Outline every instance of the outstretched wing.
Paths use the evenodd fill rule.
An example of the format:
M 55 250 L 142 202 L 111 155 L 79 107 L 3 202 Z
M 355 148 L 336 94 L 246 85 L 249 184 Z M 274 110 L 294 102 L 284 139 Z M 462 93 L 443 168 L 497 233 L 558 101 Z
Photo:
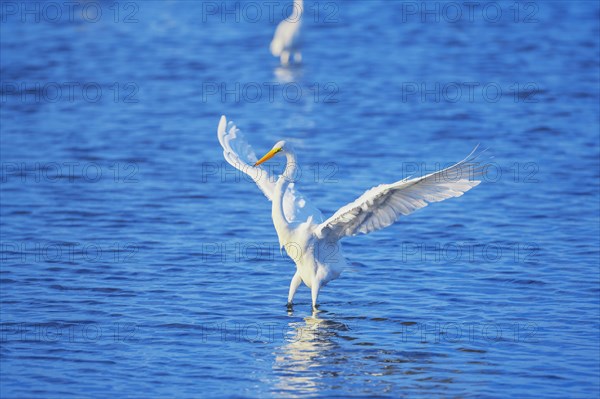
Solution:
M 465 159 L 450 167 L 418 178 L 406 179 L 390 184 L 383 184 L 370 189 L 353 202 L 339 209 L 334 215 L 318 226 L 315 232 L 318 237 L 337 241 L 343 237 L 369 233 L 391 225 L 402 216 L 407 215 L 434 202 L 439 202 L 452 197 L 459 197 L 465 192 L 478 185 L 481 181 L 483 166 L 475 161 L 479 154 L 474 155 L 477 147 Z
M 224 157 L 227 162 L 234 167 L 250 176 L 268 199 L 271 200 L 275 186 L 275 179 L 268 171 L 261 166 L 253 166 L 257 159 L 256 155 L 252 148 L 247 142 L 243 134 L 231 120 L 228 124 L 225 116 L 223 115 L 220 120 L 218 128 L 218 138 L 223 150 Z
M 261 166 L 253 166 L 257 160 L 257 158 L 252 148 L 245 139 L 243 134 L 231 120 L 228 124 L 225 116 L 222 116 L 219 123 L 218 130 L 218 138 L 223 150 L 224 157 L 229 164 L 250 176 L 268 199 L 272 201 L 276 184 L 277 178 Z M 295 188 L 295 183 L 287 184 L 286 190 L 284 194 L 283 207 L 286 218 L 289 223 L 298 222 L 306 222 L 311 216 L 314 223 L 322 223 L 323 219 L 321 212 L 315 207 Z

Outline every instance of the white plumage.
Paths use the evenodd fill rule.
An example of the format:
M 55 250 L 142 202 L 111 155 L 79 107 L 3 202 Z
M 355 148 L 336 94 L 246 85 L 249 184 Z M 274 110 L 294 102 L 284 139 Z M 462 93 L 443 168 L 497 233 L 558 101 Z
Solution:
M 273 38 L 270 45 L 270 50 L 273 56 L 281 58 L 280 59 L 281 64 L 285 66 L 289 64 L 290 56 L 292 55 L 295 62 L 301 62 L 300 41 L 300 32 L 302 23 L 303 7 L 303 0 L 294 0 L 292 13 L 289 17 L 279 23 L 277 27 Z
M 316 307 L 319 290 L 330 281 L 338 277 L 346 265 L 339 240 L 345 237 L 369 233 L 391 225 L 400 218 L 432 203 L 459 196 L 479 184 L 484 167 L 476 161 L 475 149 L 463 160 L 445 169 L 417 178 L 401 180 L 391 184 L 382 184 L 368 190 L 357 199 L 341 208 L 327 220 L 323 220 L 321 212 L 296 190 L 293 180 L 297 166 L 295 153 L 290 144 L 283 141 L 278 142 L 260 161 L 238 128 L 231 122 L 227 123 L 226 118 L 222 115 L 218 128 L 218 137 L 224 151 L 224 157 L 231 165 L 249 175 L 272 203 L 272 218 L 281 246 L 294 261 L 297 268 L 291 283 L 288 298 L 288 305 L 291 305 L 295 292 L 302 281 L 312 290 L 312 307 Z M 284 173 L 276 178 L 260 165 L 280 152 L 288 158 Z
M 276 178 L 261 166 L 252 166 L 258 161 L 252 148 L 247 142 L 242 132 L 237 128 L 233 122 L 227 123 L 225 116 L 222 116 L 219 123 L 218 130 L 218 135 L 219 141 L 224 151 L 224 157 L 228 163 L 252 178 L 270 202 L 272 201 L 276 188 Z M 287 220 L 291 222 L 302 221 L 306 221 L 309 217 L 322 222 L 323 218 L 320 211 L 316 208 L 300 193 L 295 188 L 294 183 L 290 183 L 286 189 L 283 204 L 284 213 Z M 286 174 L 293 176 L 296 164 L 289 163 L 286 167 Z

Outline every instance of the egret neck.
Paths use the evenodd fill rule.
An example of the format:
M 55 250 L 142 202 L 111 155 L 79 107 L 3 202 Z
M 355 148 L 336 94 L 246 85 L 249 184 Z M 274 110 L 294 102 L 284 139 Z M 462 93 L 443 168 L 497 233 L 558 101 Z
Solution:
M 302 16 L 303 12 L 303 0 L 294 0 L 292 14 L 287 18 L 297 23 Z
M 287 219 L 285 215 L 284 202 L 285 193 L 291 181 L 284 176 L 280 176 L 275 186 L 272 204 L 272 218 L 280 243 L 280 247 L 284 247 L 292 233 L 291 223 Z
M 286 157 L 286 163 L 285 168 L 283 172 L 283 176 L 290 182 L 295 182 L 297 174 L 298 168 L 298 164 L 296 159 L 296 155 L 293 149 L 288 145 L 283 151 Z
M 297 165 L 296 155 L 292 147 L 288 144 L 283 147 L 277 147 L 280 149 L 275 148 L 275 153 L 282 152 L 286 157 L 286 161 L 285 168 L 282 174 L 278 179 L 275 186 L 274 195 L 272 205 L 272 216 L 280 241 L 280 246 L 284 246 L 285 242 L 285 238 L 289 238 L 292 233 L 292 223 L 286 218 L 284 209 L 285 203 L 285 194 L 289 185 L 294 183 L 297 173 L 298 163 Z

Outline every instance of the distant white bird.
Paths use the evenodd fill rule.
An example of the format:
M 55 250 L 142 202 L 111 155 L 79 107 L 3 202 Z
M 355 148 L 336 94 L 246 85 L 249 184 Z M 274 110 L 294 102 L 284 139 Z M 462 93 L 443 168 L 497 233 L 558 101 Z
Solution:
M 344 237 L 365 234 L 387 227 L 400 218 L 432 203 L 459 196 L 480 183 L 484 165 L 475 162 L 475 150 L 465 159 L 448 168 L 417 178 L 401 180 L 391 184 L 382 184 L 368 190 L 356 200 L 339 209 L 333 216 L 324 221 L 321 212 L 296 190 L 294 182 L 298 166 L 295 153 L 289 143 L 282 141 L 277 142 L 270 151 L 259 160 L 239 129 L 231 122 L 227 123 L 226 117 L 222 115 L 218 128 L 218 137 L 228 163 L 250 176 L 272 203 L 272 218 L 281 246 L 294 261 L 297 268 L 290 285 L 287 306 L 291 306 L 296 289 L 303 281 L 311 290 L 313 308 L 316 308 L 319 290 L 330 281 L 339 277 L 346 264 L 339 240 Z M 260 165 L 277 154 L 284 154 L 287 160 L 285 172 L 276 179 Z
M 285 66 L 289 64 L 290 56 L 293 54 L 294 61 L 300 63 L 302 58 L 300 50 L 300 31 L 302 23 L 303 7 L 303 0 L 294 0 L 292 12 L 290 16 L 278 24 L 274 36 L 270 45 L 270 50 L 273 56 L 281 58 L 280 59 L 281 64 Z

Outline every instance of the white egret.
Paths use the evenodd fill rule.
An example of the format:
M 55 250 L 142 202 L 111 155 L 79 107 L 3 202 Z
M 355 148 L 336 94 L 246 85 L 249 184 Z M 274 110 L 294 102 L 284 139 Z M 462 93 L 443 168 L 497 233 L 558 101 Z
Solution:
M 250 176 L 272 203 L 272 217 L 280 245 L 295 262 L 296 270 L 289 287 L 288 306 L 291 306 L 295 293 L 301 282 L 311 288 L 313 308 L 316 308 L 319 290 L 329 282 L 339 277 L 346 264 L 341 247 L 340 239 L 359 234 L 366 234 L 391 225 L 398 219 L 432 203 L 459 196 L 480 183 L 484 167 L 476 162 L 475 150 L 463 160 L 445 169 L 417 178 L 408 178 L 389 184 L 382 184 L 368 190 L 356 200 L 342 207 L 325 221 L 320 211 L 296 190 L 294 180 L 298 166 L 293 148 L 285 141 L 278 141 L 268 153 L 258 160 L 253 150 L 233 122 L 227 123 L 226 117 L 222 115 L 218 128 L 218 137 L 228 163 Z M 287 160 L 285 171 L 277 179 L 260 165 L 277 154 L 283 154 Z
M 285 66 L 289 64 L 290 55 L 293 55 L 294 62 L 301 62 L 300 41 L 300 31 L 302 23 L 303 7 L 303 0 L 294 0 L 292 13 L 289 17 L 279 23 L 277 27 L 273 38 L 270 45 L 270 50 L 273 56 L 281 58 L 280 59 L 281 64 Z

